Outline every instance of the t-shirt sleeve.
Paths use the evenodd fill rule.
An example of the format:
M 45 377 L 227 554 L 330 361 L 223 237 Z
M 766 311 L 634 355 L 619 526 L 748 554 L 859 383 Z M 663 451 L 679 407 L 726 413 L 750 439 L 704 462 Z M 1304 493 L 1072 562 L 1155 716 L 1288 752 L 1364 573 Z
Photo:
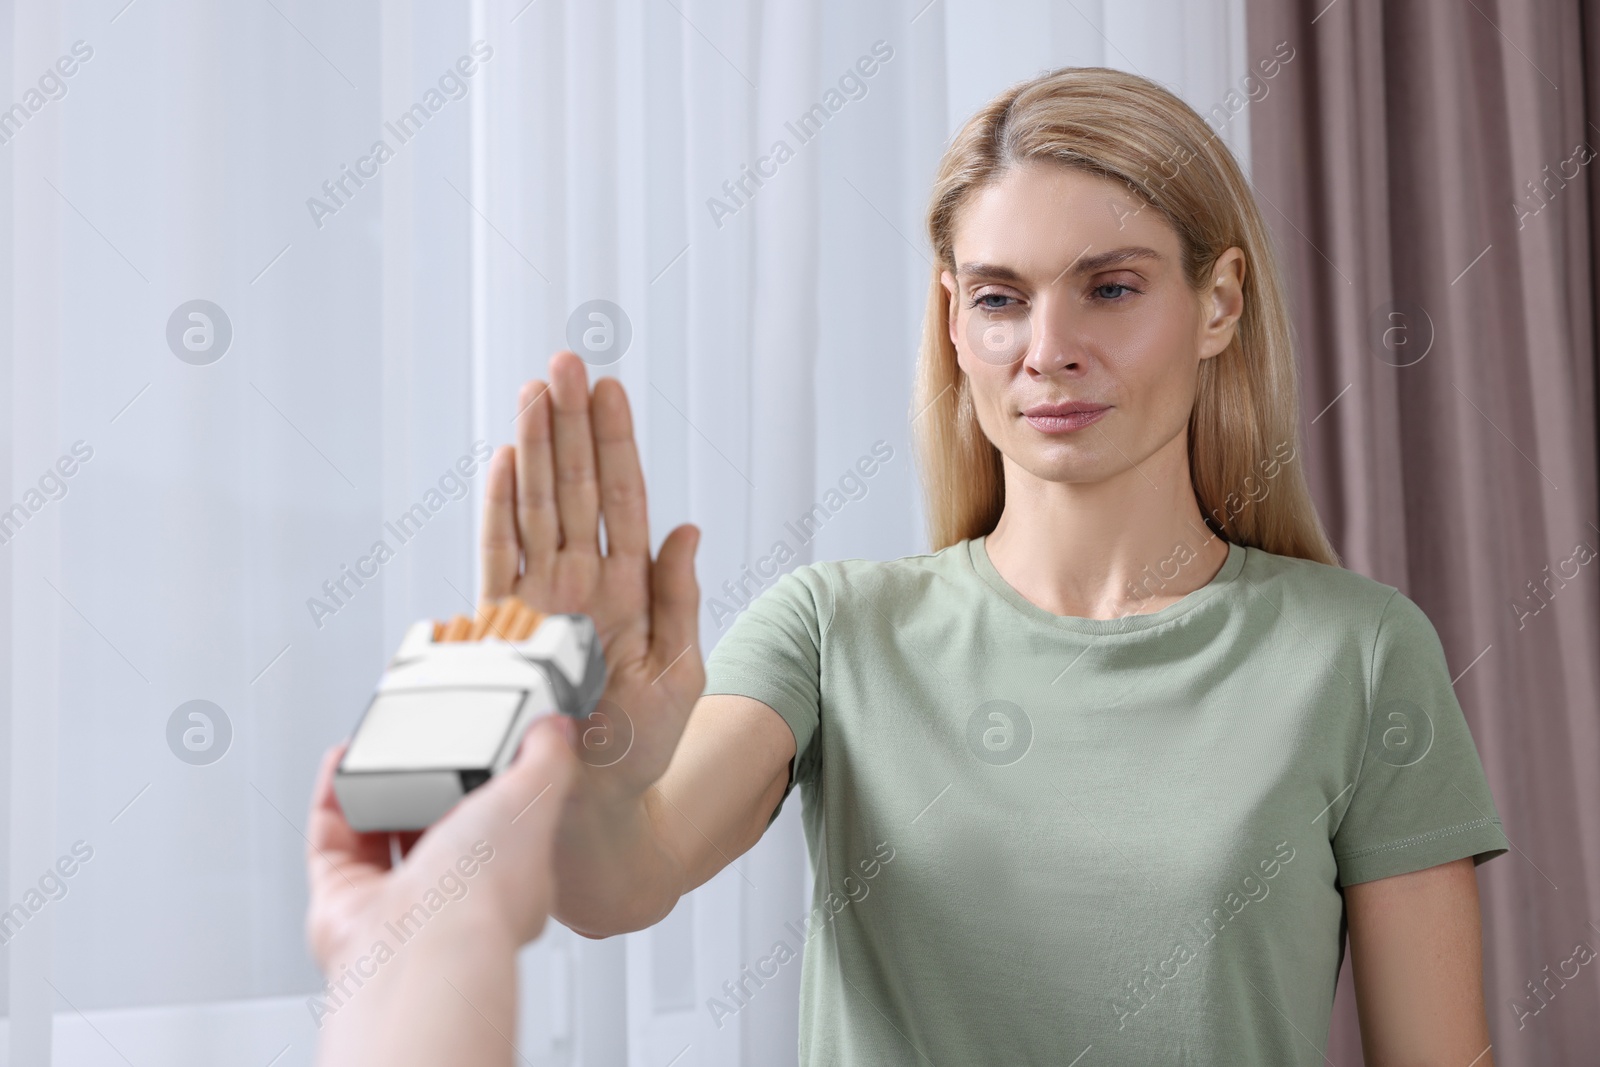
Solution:
M 1506 851 L 1507 843 L 1476 747 L 1455 695 L 1441 643 L 1429 619 L 1415 603 L 1397 591 L 1391 595 L 1380 617 L 1372 661 L 1365 746 L 1351 799 L 1332 837 L 1341 886 L 1409 873 L 1470 856 L 1479 864 Z
M 790 765 L 788 785 L 771 818 L 775 819 L 794 784 L 813 778 L 817 769 L 817 748 L 812 742 L 818 727 L 821 707 L 821 674 L 823 639 L 833 600 L 824 575 L 813 565 L 804 565 L 788 573 L 761 594 L 734 620 L 730 628 L 717 642 L 707 660 L 705 695 L 730 694 L 749 697 L 768 705 L 782 717 L 794 735 L 796 754 Z

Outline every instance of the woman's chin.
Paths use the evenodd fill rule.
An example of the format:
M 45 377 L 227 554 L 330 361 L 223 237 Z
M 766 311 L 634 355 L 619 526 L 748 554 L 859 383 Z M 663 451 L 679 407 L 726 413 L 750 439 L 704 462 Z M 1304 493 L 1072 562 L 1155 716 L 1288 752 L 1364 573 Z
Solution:
M 1053 443 L 1028 448 L 1026 456 L 1012 455 L 1013 461 L 1035 479 L 1040 482 L 1085 486 L 1105 481 L 1127 467 L 1115 453 L 1108 457 L 1075 444 Z

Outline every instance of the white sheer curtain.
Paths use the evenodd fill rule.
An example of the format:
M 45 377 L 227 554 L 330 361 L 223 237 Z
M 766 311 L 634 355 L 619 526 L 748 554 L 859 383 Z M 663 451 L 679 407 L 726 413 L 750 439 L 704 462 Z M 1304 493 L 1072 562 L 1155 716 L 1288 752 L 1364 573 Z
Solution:
M 929 273 L 921 217 L 941 145 L 970 111 L 1008 83 L 1064 63 L 1114 65 L 1160 79 L 1205 112 L 1244 92 L 1242 0 L 856 4 L 843 0 L 478 0 L 466 4 L 11 0 L 0 4 L 2 106 L 0 178 L 5 193 L 0 390 L 10 417 L 0 451 L 0 576 L 9 610 L 0 614 L 4 908 L 21 905 L 4 937 L 2 1064 L 309 1064 L 315 1031 L 306 999 L 320 984 L 302 943 L 305 806 L 318 754 L 347 730 L 407 622 L 461 611 L 475 594 L 480 471 L 458 483 L 450 471 L 476 444 L 509 441 L 516 383 L 542 373 L 581 304 L 604 299 L 623 311 L 632 339 L 604 368 L 628 385 L 647 464 L 654 537 L 685 520 L 702 526 L 703 643 L 708 649 L 746 599 L 774 580 L 768 560 L 896 556 L 925 548 L 909 439 L 911 374 Z M 555 927 L 525 953 L 520 1055 L 529 1064 L 793 1063 L 799 966 L 792 963 L 720 1026 L 706 1005 L 810 906 L 796 797 L 760 845 L 647 932 L 594 943 Z M 419 502 L 431 517 L 404 538 L 385 526 Z M 52 878 L 75 845 L 92 856 Z M 1243 114 L 1223 134 L 1243 150 Z M 362 564 L 380 538 L 392 556 Z

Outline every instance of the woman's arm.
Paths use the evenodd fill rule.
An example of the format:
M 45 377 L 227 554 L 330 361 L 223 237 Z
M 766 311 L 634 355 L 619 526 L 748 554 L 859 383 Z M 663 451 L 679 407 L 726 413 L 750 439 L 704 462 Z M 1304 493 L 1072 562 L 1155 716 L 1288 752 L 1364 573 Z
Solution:
M 664 917 L 684 893 L 704 882 L 758 840 L 787 784 L 787 766 L 795 751 L 793 735 L 778 713 L 753 699 L 729 696 L 703 698 L 705 675 L 698 639 L 699 593 L 693 562 L 699 533 L 688 525 L 672 530 L 651 559 L 645 486 L 626 394 L 617 379 L 601 378 L 590 392 L 583 363 L 572 352 L 558 352 L 550 362 L 550 382 L 530 381 L 519 392 L 515 449 L 502 448 L 492 457 L 486 482 L 483 545 L 484 597 L 494 599 L 514 593 L 539 612 L 581 612 L 595 619 L 609 671 L 601 706 L 610 728 L 585 727 L 580 769 L 555 841 L 556 918 L 579 933 L 597 938 L 643 928 Z
M 1364 1055 L 1368 1067 L 1407 1067 L 1437 1064 L 1492 1067 L 1493 1060 L 1484 1003 L 1480 913 L 1474 861 L 1470 857 L 1411 873 L 1352 885 L 1345 889 L 1351 956 Z

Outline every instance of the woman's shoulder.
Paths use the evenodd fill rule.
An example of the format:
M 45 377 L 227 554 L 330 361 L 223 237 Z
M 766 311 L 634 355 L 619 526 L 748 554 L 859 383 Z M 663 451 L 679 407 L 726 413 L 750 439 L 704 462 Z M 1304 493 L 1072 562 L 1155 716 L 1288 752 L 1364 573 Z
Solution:
M 796 572 L 807 571 L 812 578 L 854 588 L 876 587 L 885 588 L 924 585 L 963 569 L 970 570 L 969 542 L 961 541 L 938 551 L 910 554 L 887 560 L 877 560 L 855 557 L 815 562 L 795 568 Z
M 798 564 L 774 582 L 760 597 L 786 602 L 804 602 L 826 622 L 830 621 L 839 603 L 857 601 L 862 594 L 882 610 L 914 602 L 924 603 L 926 595 L 937 590 L 947 590 L 951 582 L 972 573 L 967 541 L 961 541 L 939 551 L 912 554 L 885 560 L 851 557 Z
M 1263 593 L 1278 607 L 1296 606 L 1324 620 L 1332 621 L 1342 618 L 1362 627 L 1375 626 L 1395 601 L 1404 601 L 1405 606 L 1414 607 L 1398 588 L 1341 566 L 1271 552 L 1251 546 L 1241 575 L 1255 593 Z

